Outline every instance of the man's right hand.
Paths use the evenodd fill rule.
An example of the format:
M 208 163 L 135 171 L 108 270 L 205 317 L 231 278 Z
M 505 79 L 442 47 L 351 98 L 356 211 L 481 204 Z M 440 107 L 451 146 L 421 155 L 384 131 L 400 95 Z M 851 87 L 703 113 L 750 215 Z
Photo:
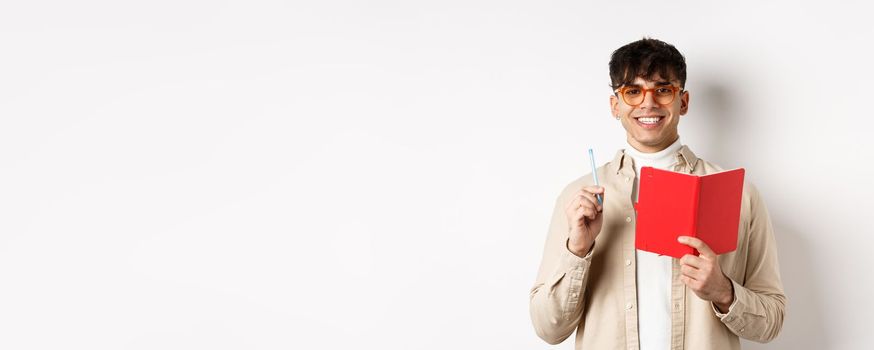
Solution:
M 588 186 L 577 192 L 566 208 L 566 214 L 570 229 L 568 243 L 568 249 L 577 256 L 583 257 L 588 253 L 601 229 L 603 220 L 602 210 L 602 206 L 598 204 L 596 194 L 601 194 L 603 199 L 604 187 L 598 186 Z

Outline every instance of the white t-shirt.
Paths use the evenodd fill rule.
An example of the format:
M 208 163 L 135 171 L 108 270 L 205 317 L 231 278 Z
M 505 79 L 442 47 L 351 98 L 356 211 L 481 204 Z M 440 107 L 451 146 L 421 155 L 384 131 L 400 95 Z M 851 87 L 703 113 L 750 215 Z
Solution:
M 672 268 L 672 257 L 639 250 L 636 250 L 637 267 L 636 271 L 640 350 L 669 350 L 671 339 L 671 312 L 670 307 Z M 682 146 L 679 139 L 665 149 L 655 153 L 642 153 L 627 144 L 626 154 L 633 158 L 636 175 L 632 192 L 633 201 L 637 203 L 640 169 L 645 166 L 670 170 L 677 161 L 676 155 Z

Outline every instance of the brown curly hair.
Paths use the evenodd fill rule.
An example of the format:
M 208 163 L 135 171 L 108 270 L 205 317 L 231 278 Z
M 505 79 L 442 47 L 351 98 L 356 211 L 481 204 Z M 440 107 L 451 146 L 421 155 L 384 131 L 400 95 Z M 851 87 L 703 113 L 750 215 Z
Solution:
M 679 80 L 681 88 L 684 88 L 686 79 L 686 65 L 684 56 L 672 45 L 660 40 L 645 37 L 642 39 L 625 45 L 614 51 L 609 62 L 609 69 L 611 81 L 611 86 L 614 91 L 624 85 L 632 83 L 638 76 L 650 80 L 657 74 L 664 79 Z

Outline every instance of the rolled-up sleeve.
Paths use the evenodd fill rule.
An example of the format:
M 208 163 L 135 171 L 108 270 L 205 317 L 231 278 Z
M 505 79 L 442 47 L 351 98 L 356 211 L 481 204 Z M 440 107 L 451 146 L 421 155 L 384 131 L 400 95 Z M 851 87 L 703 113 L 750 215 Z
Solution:
M 594 248 L 584 257 L 580 257 L 572 253 L 567 249 L 568 227 L 563 209 L 565 204 L 560 195 L 556 202 L 549 229 L 543 256 L 536 281 L 530 292 L 530 315 L 537 335 L 549 344 L 558 344 L 572 334 L 579 324 L 583 309 L 583 300 L 588 272 L 592 259 L 592 252 Z
M 748 224 L 749 239 L 747 243 L 749 252 L 744 281 L 732 281 L 735 299 L 727 314 L 717 314 L 722 322 L 735 334 L 742 338 L 762 343 L 772 341 L 781 331 L 785 312 L 786 300 L 779 271 L 775 238 L 768 212 L 756 189 L 750 184 L 750 207 L 751 219 Z

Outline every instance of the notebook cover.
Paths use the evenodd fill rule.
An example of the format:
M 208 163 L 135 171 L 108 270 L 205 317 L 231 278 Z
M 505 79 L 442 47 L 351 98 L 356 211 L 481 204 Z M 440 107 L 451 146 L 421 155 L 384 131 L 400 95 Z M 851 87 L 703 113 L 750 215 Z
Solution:
M 744 169 L 731 170 L 699 177 L 701 182 L 699 197 L 697 227 L 697 236 L 701 239 L 717 254 L 723 254 L 736 250 L 739 225 L 741 203 L 743 187 Z
M 677 237 L 685 235 L 700 238 L 718 254 L 726 253 L 736 249 L 741 197 L 743 188 L 744 169 L 738 169 L 702 176 L 680 173 L 643 166 L 639 182 L 638 203 L 634 205 L 637 212 L 635 243 L 637 249 L 679 258 L 686 254 L 698 255 L 697 251 L 690 247 L 677 242 Z

